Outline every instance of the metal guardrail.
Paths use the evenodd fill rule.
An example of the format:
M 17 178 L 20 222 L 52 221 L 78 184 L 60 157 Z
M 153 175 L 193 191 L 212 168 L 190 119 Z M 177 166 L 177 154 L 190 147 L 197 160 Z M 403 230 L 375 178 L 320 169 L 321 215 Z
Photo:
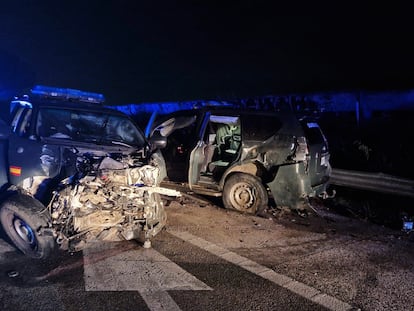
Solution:
M 338 169 L 333 169 L 330 177 L 329 184 L 363 190 L 367 190 L 372 191 L 410 197 L 414 198 L 414 180 L 399 177 L 382 173 L 375 173 Z

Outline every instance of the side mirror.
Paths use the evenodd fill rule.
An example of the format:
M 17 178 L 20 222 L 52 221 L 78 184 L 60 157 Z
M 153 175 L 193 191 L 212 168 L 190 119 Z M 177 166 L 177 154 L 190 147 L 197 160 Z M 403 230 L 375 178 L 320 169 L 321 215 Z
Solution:
M 167 145 L 167 137 L 162 136 L 158 133 L 156 132 L 149 140 L 149 142 L 153 150 L 158 149 L 162 149 L 166 147 Z

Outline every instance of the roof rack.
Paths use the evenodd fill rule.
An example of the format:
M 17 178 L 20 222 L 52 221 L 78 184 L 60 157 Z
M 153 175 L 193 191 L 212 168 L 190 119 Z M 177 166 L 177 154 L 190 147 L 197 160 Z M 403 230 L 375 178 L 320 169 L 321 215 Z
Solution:
M 31 90 L 32 94 L 50 98 L 73 100 L 97 104 L 102 104 L 105 100 L 104 95 L 98 93 L 88 92 L 83 91 L 74 89 L 53 87 L 40 85 L 35 85 Z

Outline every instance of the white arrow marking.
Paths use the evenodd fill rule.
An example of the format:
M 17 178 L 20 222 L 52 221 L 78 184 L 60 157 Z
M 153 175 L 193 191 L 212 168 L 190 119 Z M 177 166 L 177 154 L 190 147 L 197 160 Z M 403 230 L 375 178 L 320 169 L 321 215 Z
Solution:
M 169 290 L 213 290 L 208 286 L 167 258 L 153 249 L 138 248 L 135 243 L 124 243 L 120 244 L 116 243 L 92 243 L 89 247 L 83 251 L 84 257 L 84 269 L 85 291 L 138 291 L 151 310 L 181 310 L 178 306 L 166 291 Z

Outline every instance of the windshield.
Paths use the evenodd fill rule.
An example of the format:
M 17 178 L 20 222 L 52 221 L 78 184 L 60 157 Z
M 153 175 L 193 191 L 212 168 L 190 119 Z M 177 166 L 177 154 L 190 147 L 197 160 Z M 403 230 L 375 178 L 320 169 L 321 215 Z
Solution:
M 106 114 L 95 112 L 50 108 L 44 108 L 39 111 L 36 129 L 38 135 L 42 137 L 50 137 L 60 139 L 68 139 L 81 142 L 95 142 L 105 144 L 117 144 L 129 146 L 140 147 L 144 146 L 144 139 L 142 134 L 129 118 L 123 116 Z

